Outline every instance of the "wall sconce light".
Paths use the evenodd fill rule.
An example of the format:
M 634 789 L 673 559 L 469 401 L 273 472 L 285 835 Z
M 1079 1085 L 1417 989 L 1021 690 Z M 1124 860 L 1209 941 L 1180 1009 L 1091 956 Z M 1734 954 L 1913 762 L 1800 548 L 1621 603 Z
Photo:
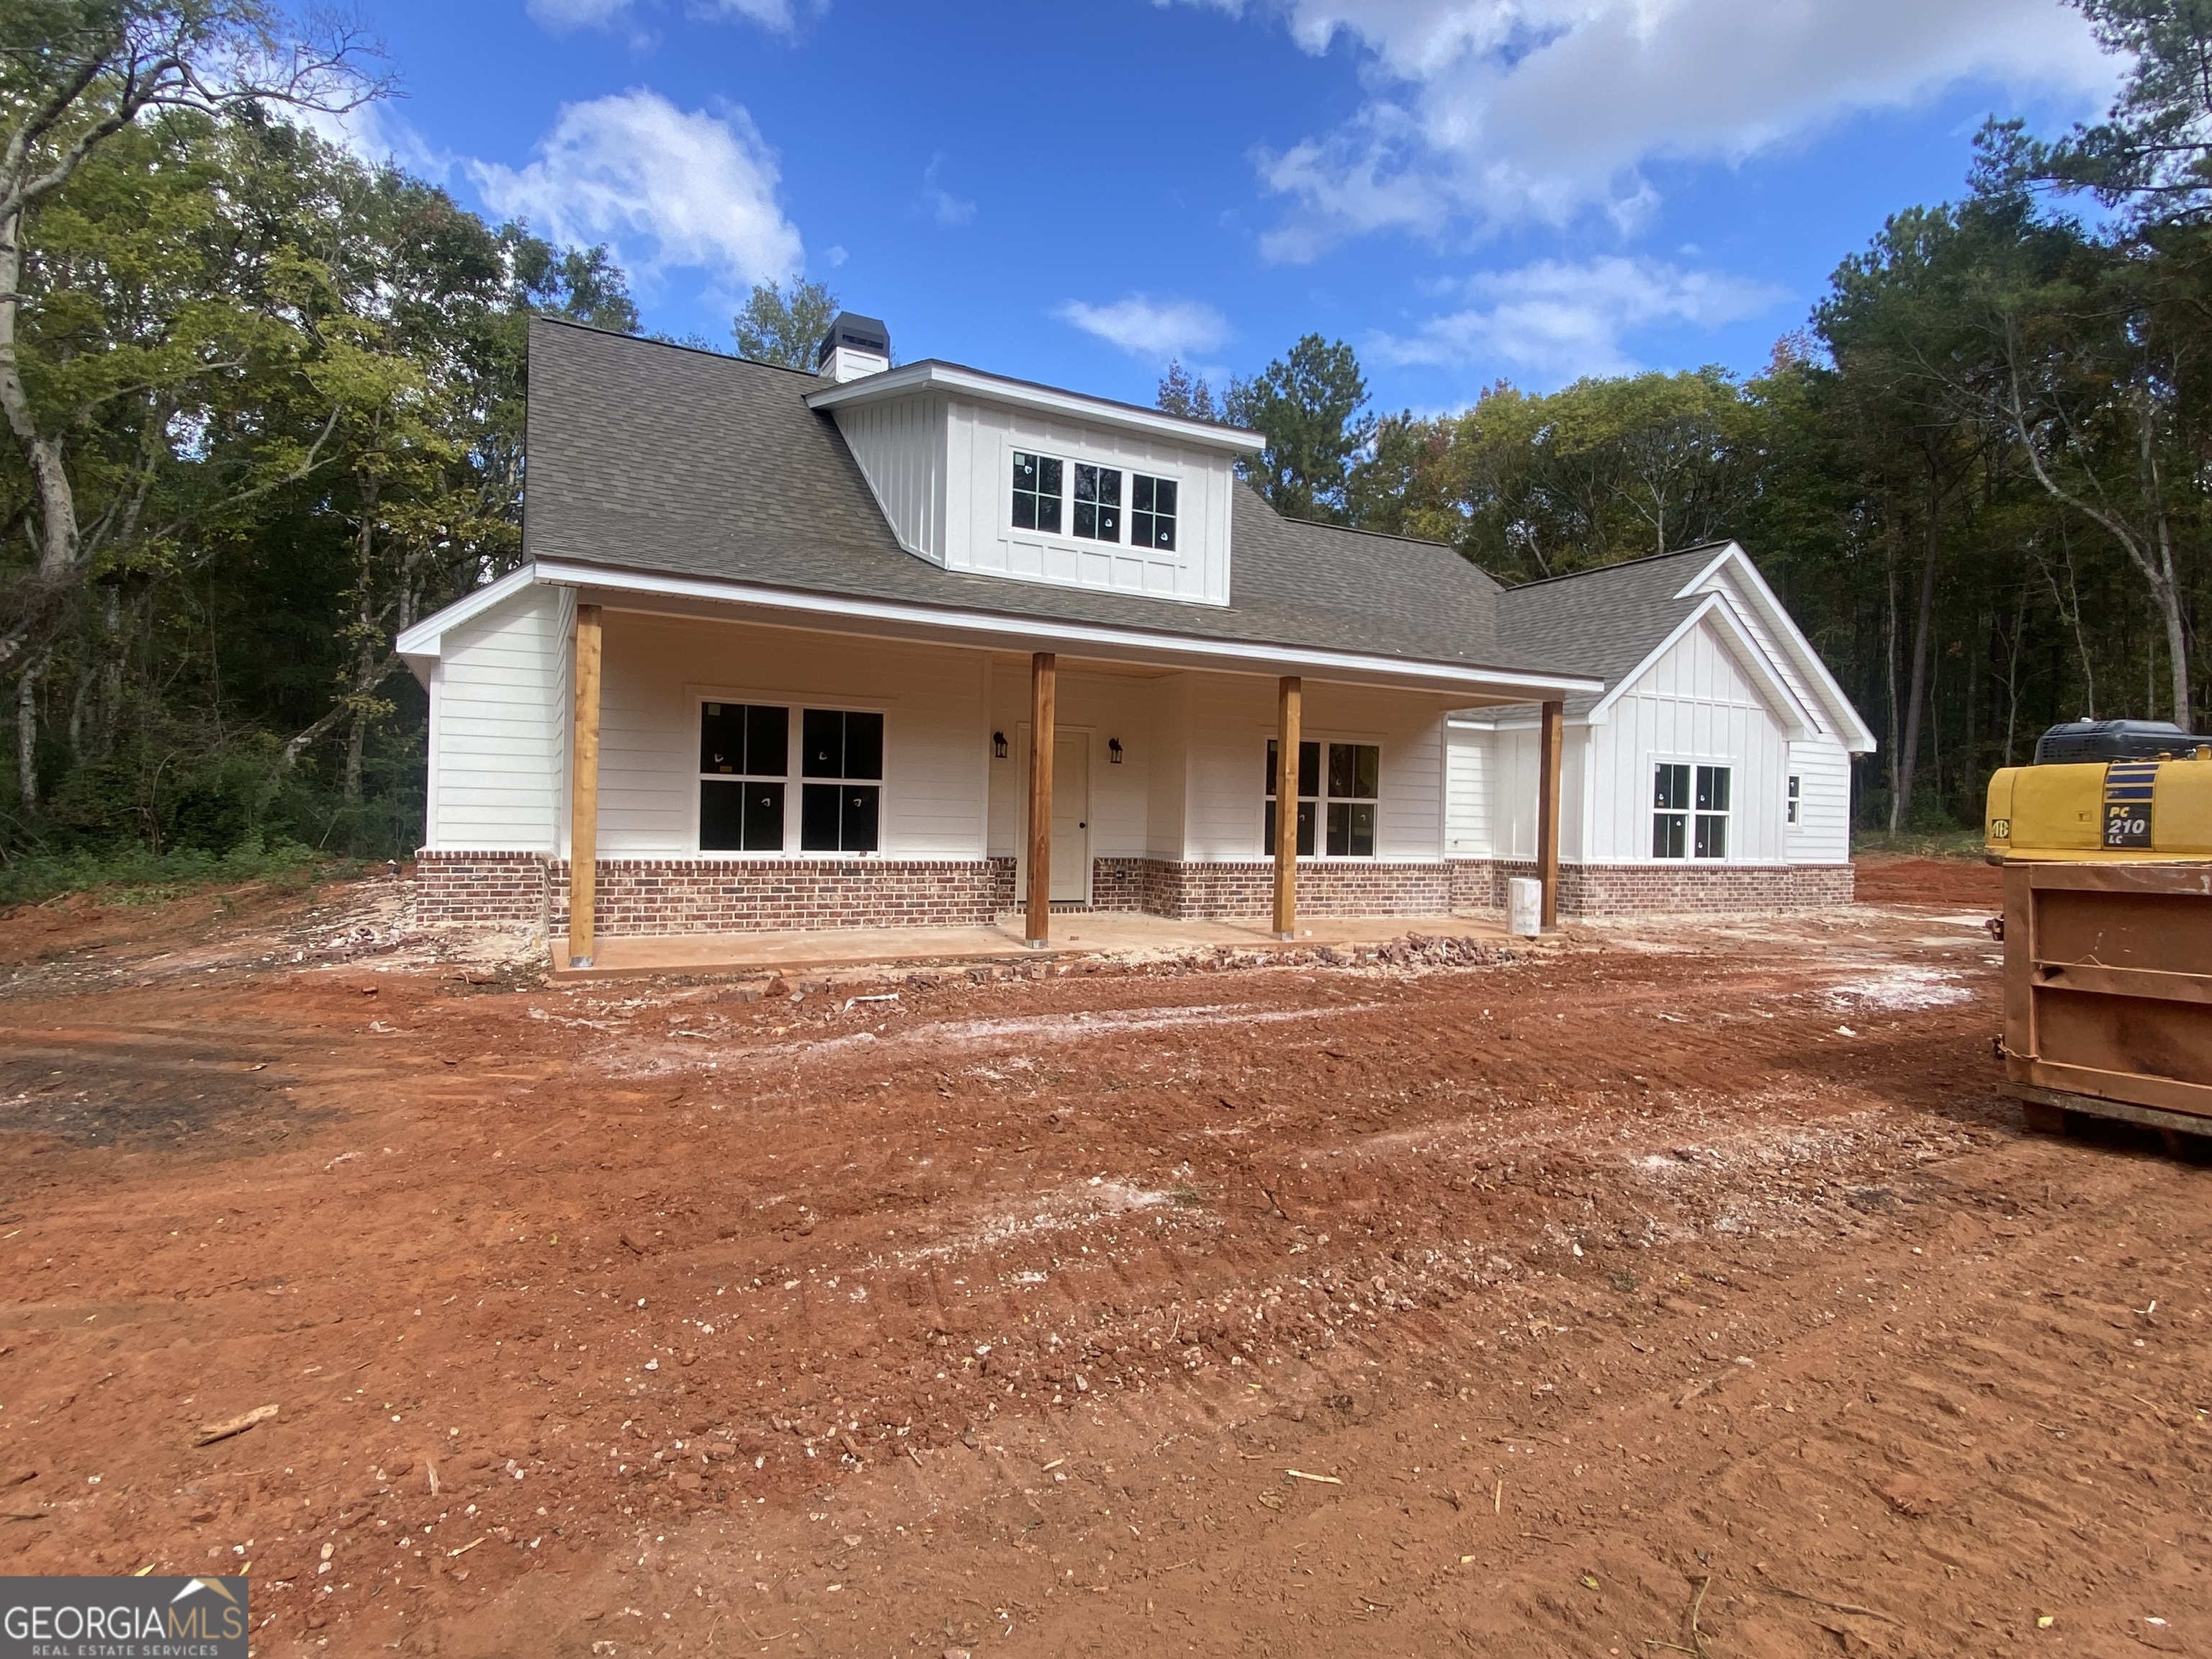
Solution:
M 1110 764 L 1121 764 L 1123 761 L 1123 746 L 1118 738 L 1109 738 L 1108 747 Z
M 994 732 L 993 735 L 993 750 L 994 758 L 1002 760 L 1008 757 L 1008 742 L 1003 732 Z

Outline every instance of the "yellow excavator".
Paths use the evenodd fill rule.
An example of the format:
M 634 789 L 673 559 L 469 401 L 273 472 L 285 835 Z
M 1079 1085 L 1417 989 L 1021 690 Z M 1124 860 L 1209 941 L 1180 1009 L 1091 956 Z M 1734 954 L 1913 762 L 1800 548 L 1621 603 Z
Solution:
M 2084 720 L 2051 728 L 2038 743 L 2035 764 L 1999 770 L 1988 786 L 1984 856 L 2005 867 L 2005 915 L 1992 928 L 2004 947 L 2002 1034 L 1996 1044 L 2010 1092 L 2022 1102 L 2030 1128 L 2063 1132 L 2073 1118 L 2118 1119 L 2164 1134 L 2170 1146 L 2212 1134 L 2212 742 L 2164 723 Z
M 1998 770 L 1987 787 L 1984 854 L 1990 863 L 2212 860 L 2212 743 L 2164 722 L 2084 720 L 2053 727 L 2039 740 L 2033 764 Z

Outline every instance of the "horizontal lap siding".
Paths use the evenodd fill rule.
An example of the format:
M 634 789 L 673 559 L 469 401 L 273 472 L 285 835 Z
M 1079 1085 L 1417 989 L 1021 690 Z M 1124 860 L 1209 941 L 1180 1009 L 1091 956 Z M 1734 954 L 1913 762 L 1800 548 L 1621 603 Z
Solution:
M 554 850 L 560 836 L 567 738 L 568 636 L 574 606 L 567 590 L 532 586 L 449 635 L 435 680 L 429 778 L 431 848 L 447 850 Z
M 1800 823 L 1786 831 L 1787 859 L 1795 864 L 1826 864 L 1844 861 L 1850 856 L 1850 758 L 1839 740 L 1825 738 L 1790 744 L 1788 769 L 1802 780 Z
M 603 697 L 599 834 L 603 857 L 680 856 L 695 853 L 698 741 L 697 691 L 769 697 L 793 708 L 880 707 L 886 716 L 882 851 L 886 857 L 977 859 L 983 856 L 983 817 L 989 729 L 983 720 L 981 659 L 977 653 L 760 627 L 611 613 L 607 617 Z
M 1186 856 L 1195 860 L 1263 857 L 1266 740 L 1278 726 L 1277 688 L 1273 681 L 1245 677 L 1194 676 L 1188 702 Z M 1443 713 L 1425 696 L 1308 683 L 1303 701 L 1302 728 L 1309 740 L 1354 740 L 1381 744 L 1381 799 L 1377 818 L 1376 855 L 1379 859 L 1440 859 L 1443 849 Z
M 1492 849 L 1489 791 L 1492 733 L 1482 731 L 1449 727 L 1446 734 L 1447 848 L 1454 857 L 1487 856 Z
M 1147 851 L 1153 781 L 1164 773 L 1173 775 L 1174 759 L 1163 754 L 1155 733 L 1155 713 L 1165 680 L 1061 669 L 1056 677 L 1056 726 L 1089 732 L 1090 845 L 1093 858 L 1140 858 Z M 991 763 L 990 851 L 995 856 L 1017 856 L 1025 817 L 1026 739 L 1030 708 L 1030 671 L 1026 662 L 1000 661 L 993 665 L 989 728 L 1007 737 L 1009 755 Z M 1109 743 L 1117 738 L 1123 745 L 1123 762 L 1114 764 Z

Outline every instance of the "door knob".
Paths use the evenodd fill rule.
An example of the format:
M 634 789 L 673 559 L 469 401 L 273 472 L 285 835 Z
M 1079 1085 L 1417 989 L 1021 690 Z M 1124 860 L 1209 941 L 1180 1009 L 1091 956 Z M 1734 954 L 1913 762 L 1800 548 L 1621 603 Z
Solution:
M 1087 829 L 1087 821 L 1079 821 L 1078 825 L 1079 829 Z

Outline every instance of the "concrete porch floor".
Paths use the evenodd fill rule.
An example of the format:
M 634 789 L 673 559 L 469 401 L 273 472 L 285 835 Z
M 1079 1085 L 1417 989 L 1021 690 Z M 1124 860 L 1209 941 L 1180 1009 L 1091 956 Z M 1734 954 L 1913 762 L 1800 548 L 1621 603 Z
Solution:
M 570 968 L 565 937 L 551 941 L 554 978 L 579 980 L 661 974 L 726 974 L 1006 960 L 1030 960 L 1174 952 L 1218 946 L 1268 947 L 1277 943 L 1267 919 L 1180 920 L 1141 914 L 1099 912 L 1054 915 L 1050 949 L 1033 951 L 1024 945 L 1022 913 L 1006 911 L 989 927 L 932 928 L 910 927 L 699 933 L 599 939 L 592 968 Z M 1304 946 L 1379 944 L 1410 933 L 1502 939 L 1510 936 L 1495 915 L 1441 915 L 1302 919 L 1296 944 Z

